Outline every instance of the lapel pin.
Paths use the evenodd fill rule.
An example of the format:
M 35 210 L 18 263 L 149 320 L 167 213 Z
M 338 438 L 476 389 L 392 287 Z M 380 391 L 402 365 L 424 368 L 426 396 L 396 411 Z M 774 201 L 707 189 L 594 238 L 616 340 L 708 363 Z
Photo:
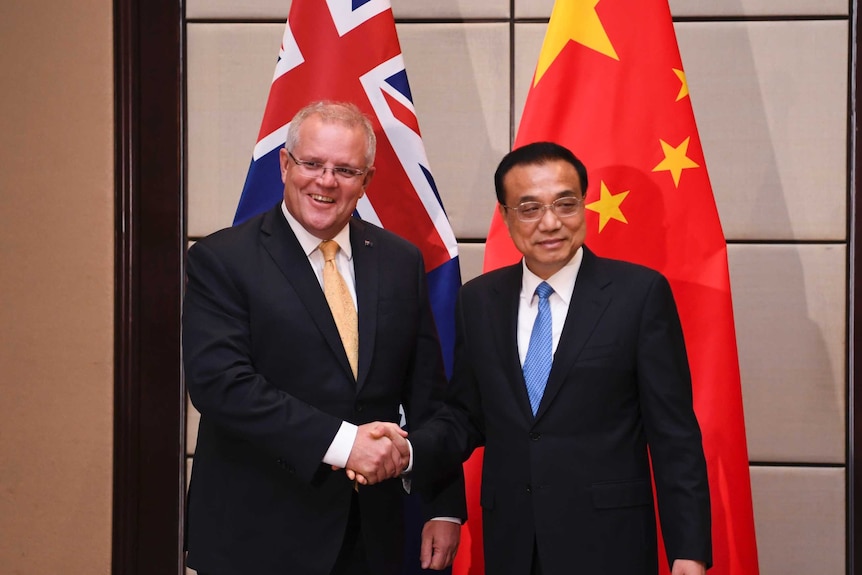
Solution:
M 370 240 L 366 240 L 368 239 L 364 240 L 364 245 L 367 247 L 373 247 L 373 242 Z

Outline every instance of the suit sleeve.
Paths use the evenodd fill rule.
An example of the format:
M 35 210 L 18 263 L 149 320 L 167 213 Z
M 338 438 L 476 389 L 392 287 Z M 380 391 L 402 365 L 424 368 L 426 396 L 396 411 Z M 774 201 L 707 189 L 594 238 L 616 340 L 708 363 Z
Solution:
M 456 305 L 456 335 L 453 374 L 442 395 L 444 404 L 438 406 L 432 419 L 411 435 L 416 455 L 414 473 L 422 485 L 427 483 L 432 491 L 463 489 L 463 463 L 478 445 L 484 445 L 484 427 L 480 396 L 470 360 L 471 354 L 466 333 L 467 325 L 465 318 L 464 290 L 462 289 Z
M 419 307 L 419 321 L 414 355 L 410 368 L 409 384 L 403 401 L 408 420 L 411 442 L 415 433 L 420 438 L 422 430 L 442 407 L 447 387 L 446 375 L 444 371 L 439 339 L 428 295 L 427 282 L 421 255 L 417 267 L 417 284 Z M 425 520 L 435 517 L 457 517 L 466 521 L 466 504 L 463 471 L 460 466 L 445 468 L 440 467 L 418 478 L 414 484 L 422 498 L 422 512 Z M 414 458 L 418 452 L 414 443 Z
M 711 566 L 710 502 L 706 467 L 700 430 L 693 410 L 691 380 L 682 329 L 670 287 L 663 276 L 657 275 L 649 289 L 640 326 L 638 353 L 638 386 L 645 429 L 651 457 L 663 537 L 669 563 L 678 558 L 704 561 Z
M 243 443 L 304 480 L 310 481 L 320 466 L 322 458 L 339 428 L 341 420 L 325 413 L 279 389 L 256 371 L 253 360 L 248 293 L 243 284 L 255 278 L 244 278 L 215 251 L 200 241 L 189 250 L 187 268 L 187 283 L 183 309 L 182 327 L 183 361 L 187 386 L 192 402 L 202 415 L 202 425 L 211 425 L 228 440 Z

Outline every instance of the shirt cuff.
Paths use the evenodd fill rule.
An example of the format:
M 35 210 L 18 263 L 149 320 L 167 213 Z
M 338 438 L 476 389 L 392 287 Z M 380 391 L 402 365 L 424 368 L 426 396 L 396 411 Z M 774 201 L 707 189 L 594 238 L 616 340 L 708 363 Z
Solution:
M 412 444 L 408 438 L 407 440 L 409 451 L 409 458 L 407 466 L 402 472 L 402 475 L 410 473 L 412 471 L 413 463 L 413 449 Z
M 349 422 L 343 421 L 333 440 L 323 458 L 323 463 L 340 468 L 346 468 L 348 459 L 354 443 L 359 427 Z
M 455 517 L 450 517 L 445 516 L 441 517 L 436 517 L 429 519 L 432 521 L 446 521 L 454 523 L 461 525 L 463 523 L 462 522 L 459 518 Z
M 413 460 L 413 452 L 412 443 L 407 439 L 408 446 L 409 450 L 409 459 L 408 464 L 404 471 L 402 471 L 401 477 L 403 489 L 407 494 L 411 494 L 412 482 L 408 474 L 412 470 Z

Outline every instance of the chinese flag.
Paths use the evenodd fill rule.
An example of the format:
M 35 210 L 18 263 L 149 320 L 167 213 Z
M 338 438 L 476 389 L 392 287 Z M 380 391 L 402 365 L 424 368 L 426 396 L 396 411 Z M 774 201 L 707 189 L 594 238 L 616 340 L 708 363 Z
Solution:
M 667 0 L 556 0 L 514 146 L 537 141 L 555 141 L 571 149 L 588 167 L 590 184 L 585 203 L 588 230 L 586 242 L 598 255 L 636 262 L 661 271 L 671 283 L 682 322 L 692 374 L 695 409 L 702 430 L 711 491 L 714 564 L 712 575 L 757 575 L 758 569 L 740 382 L 725 243 L 696 126 Z M 486 247 L 485 271 L 518 261 L 520 257 L 495 210 Z M 460 564 L 473 563 L 470 574 L 481 573 L 474 568 L 482 559 L 464 557 Z M 660 549 L 661 572 L 668 573 L 664 552 Z M 480 537 L 473 530 L 462 544 Z M 479 511 L 471 508 L 470 528 Z M 480 481 L 476 474 L 467 481 Z

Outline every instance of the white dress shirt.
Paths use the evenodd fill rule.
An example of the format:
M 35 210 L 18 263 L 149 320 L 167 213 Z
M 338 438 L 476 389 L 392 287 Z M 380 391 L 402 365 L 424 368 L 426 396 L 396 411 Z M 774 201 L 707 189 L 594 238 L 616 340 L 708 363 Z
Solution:
M 538 313 L 538 297 L 535 293 L 536 288 L 543 281 L 547 282 L 554 290 L 548 299 L 552 318 L 552 353 L 556 351 L 567 315 L 577 277 L 583 258 L 583 247 L 581 247 L 566 265 L 545 281 L 529 270 L 525 261 L 522 261 L 523 273 L 518 313 L 517 330 L 518 353 L 522 367 L 526 357 L 534 322 Z
M 309 233 L 288 211 L 284 202 L 282 202 L 282 211 L 287 221 L 309 260 L 321 287 L 323 290 L 323 269 L 325 261 L 319 247 L 322 240 Z M 323 463 L 345 469 L 354 442 L 357 434 L 358 427 L 344 420 L 323 458 Z M 352 248 L 349 237 L 349 223 L 332 238 L 341 248 L 336 255 L 335 262 L 339 272 L 345 280 L 355 305 L 358 311 L 355 283 L 355 275 L 352 257 Z

